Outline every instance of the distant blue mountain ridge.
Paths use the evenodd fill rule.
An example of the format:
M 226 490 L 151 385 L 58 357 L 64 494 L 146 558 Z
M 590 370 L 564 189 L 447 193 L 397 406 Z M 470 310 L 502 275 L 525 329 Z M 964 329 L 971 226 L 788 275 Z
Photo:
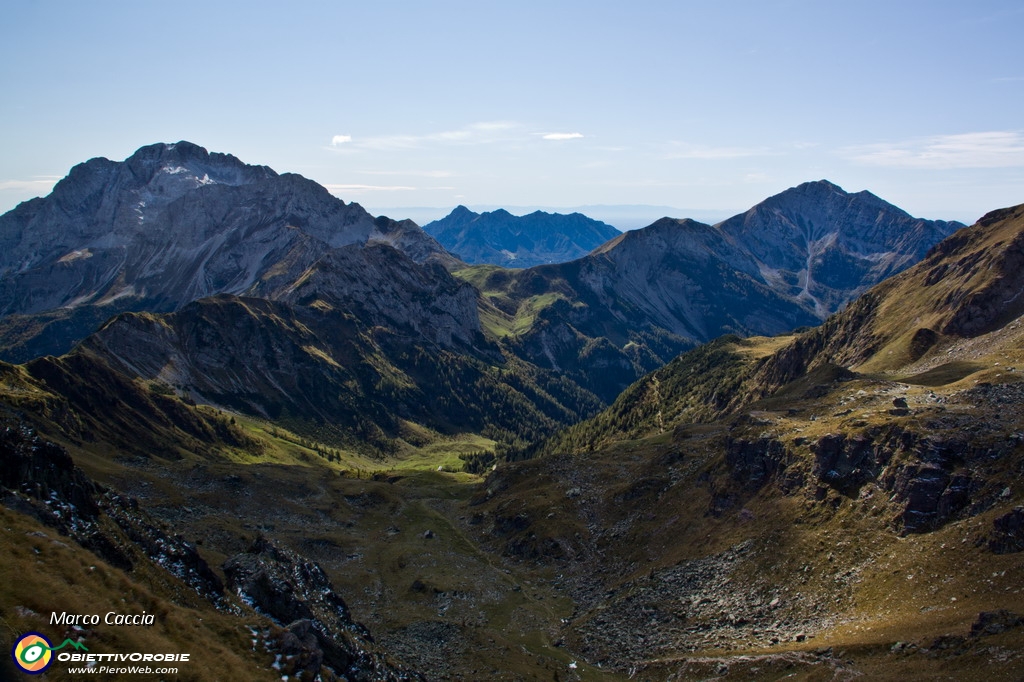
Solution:
M 491 264 L 514 268 L 525 268 L 544 264 L 568 262 L 582 257 L 620 234 L 616 228 L 578 213 L 555 214 L 538 211 L 522 216 L 515 216 L 503 209 L 482 213 L 477 213 L 460 204 L 445 218 L 425 224 L 423 229 L 450 252 L 469 264 Z

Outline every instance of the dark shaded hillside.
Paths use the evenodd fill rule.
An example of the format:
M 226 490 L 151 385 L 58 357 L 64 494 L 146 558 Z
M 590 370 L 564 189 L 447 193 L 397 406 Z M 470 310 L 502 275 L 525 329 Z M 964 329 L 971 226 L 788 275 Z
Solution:
M 110 365 L 126 376 L 155 382 L 191 399 L 278 421 L 322 441 L 390 452 L 398 439 L 417 439 L 410 430 L 413 424 L 444 434 L 477 433 L 509 445 L 529 442 L 551 432 L 559 424 L 571 423 L 596 406 L 594 399 L 553 377 L 531 375 L 528 367 L 516 372 L 497 355 L 497 366 L 467 354 L 447 350 L 389 329 L 367 325 L 348 313 L 313 307 L 294 306 L 262 300 L 226 296 L 198 301 L 170 315 L 131 314 L 114 319 L 75 353 Z

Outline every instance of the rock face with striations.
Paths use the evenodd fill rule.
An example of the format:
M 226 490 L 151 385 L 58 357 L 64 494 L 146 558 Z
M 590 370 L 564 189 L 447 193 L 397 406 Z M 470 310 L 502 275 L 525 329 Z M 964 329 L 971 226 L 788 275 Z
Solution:
M 52 331 L 62 337 L 85 336 L 99 319 L 127 310 L 171 311 L 202 297 L 223 293 L 271 296 L 288 286 L 327 252 L 342 246 L 381 243 L 397 248 L 417 261 L 454 262 L 449 254 L 413 223 L 372 217 L 357 204 L 346 204 L 318 184 L 294 174 L 279 174 L 267 167 L 246 165 L 231 155 L 214 153 L 187 142 L 144 146 L 123 163 L 97 158 L 76 166 L 48 197 L 28 201 L 0 217 L 0 314 L 44 315 L 45 323 L 61 322 L 66 329 Z M 43 344 L 46 352 L 66 351 L 75 338 L 62 338 L 63 343 Z
M 823 180 L 803 184 L 769 198 L 747 211 L 717 225 L 718 230 L 732 243 L 743 248 L 756 261 L 761 279 L 778 292 L 802 303 L 822 319 L 875 284 L 919 261 L 930 247 L 964 226 L 960 223 L 915 218 L 867 191 L 848 193 L 832 183 Z

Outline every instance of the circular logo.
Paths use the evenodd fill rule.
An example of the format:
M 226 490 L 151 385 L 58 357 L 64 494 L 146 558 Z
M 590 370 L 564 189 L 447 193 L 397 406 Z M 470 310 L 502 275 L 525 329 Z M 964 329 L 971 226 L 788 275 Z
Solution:
M 45 671 L 51 664 L 53 660 L 52 646 L 50 641 L 40 633 L 30 632 L 21 636 L 12 647 L 11 654 L 16 665 L 24 672 L 31 674 L 39 674 Z

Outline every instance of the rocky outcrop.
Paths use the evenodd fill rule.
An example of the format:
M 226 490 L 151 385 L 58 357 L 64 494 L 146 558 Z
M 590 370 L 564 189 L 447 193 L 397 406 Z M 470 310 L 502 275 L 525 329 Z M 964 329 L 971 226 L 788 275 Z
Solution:
M 993 553 L 1000 554 L 1006 554 L 1024 551 L 1024 507 L 1017 507 L 993 521 L 993 531 L 989 537 L 988 546 Z
M 725 460 L 733 478 L 749 491 L 759 490 L 778 472 L 787 464 L 788 454 L 785 445 L 779 440 L 768 438 L 761 438 L 755 440 L 731 439 L 726 443 Z
M 141 562 L 151 562 L 176 577 L 202 597 L 219 606 L 223 606 L 223 585 L 194 546 L 179 535 L 170 532 L 141 509 L 135 499 L 107 490 L 93 482 L 73 461 L 66 449 L 39 437 L 28 424 L 11 422 L 0 431 L 0 500 L 5 506 L 30 515 L 74 540 L 115 567 L 129 571 Z M 103 521 L 103 516 L 113 522 L 119 531 Z
M 231 558 L 223 565 L 229 588 L 250 604 L 286 628 L 292 636 L 289 640 L 292 649 L 306 651 L 302 668 L 314 677 L 319 674 L 321 661 L 336 675 L 354 682 L 406 682 L 425 678 L 390 661 L 377 648 L 365 627 L 354 621 L 344 600 L 335 592 L 330 580 L 319 565 L 306 560 L 260 536 L 247 551 Z
M 849 438 L 844 434 L 828 434 L 811 445 L 811 450 L 815 457 L 813 473 L 820 482 L 836 488 L 849 495 L 855 494 L 862 485 L 876 478 L 893 454 L 884 446 L 877 446 L 870 437 L 862 434 Z
M 971 627 L 970 637 L 982 637 L 996 635 L 1015 628 L 1024 627 L 1024 617 L 1005 609 L 993 611 L 981 612 Z
M 0 429 L 0 487 L 21 493 L 44 504 L 65 506 L 84 521 L 93 521 L 99 515 L 99 508 L 95 500 L 99 488 L 80 470 L 76 467 L 67 451 L 53 443 L 40 438 L 30 427 L 23 423 L 11 423 Z M 74 524 L 72 519 L 64 519 L 61 525 L 66 528 Z M 61 521 L 59 510 L 55 510 L 54 521 Z
M 869 428 L 860 432 L 827 434 L 808 444 L 811 479 L 804 475 L 799 456 L 781 439 L 764 437 L 757 439 L 729 438 L 725 444 L 725 461 L 731 477 L 750 495 L 772 480 L 787 495 L 803 490 L 808 496 L 821 500 L 830 489 L 854 500 L 866 486 L 875 486 L 886 492 L 893 507 L 892 527 L 900 533 L 923 533 L 937 529 L 966 513 L 979 513 L 992 503 L 990 496 L 982 495 L 986 480 L 970 464 L 992 456 L 988 448 L 970 446 L 954 438 L 926 437 L 914 431 L 894 428 Z M 1011 513 L 998 520 L 990 546 L 1015 552 L 1018 517 Z M 726 495 L 717 503 L 720 508 L 734 507 L 735 500 Z
M 134 498 L 108 491 L 100 500 L 101 507 L 106 515 L 114 521 L 131 543 L 148 558 L 184 582 L 197 593 L 218 606 L 224 605 L 224 586 L 220 579 L 198 552 L 196 546 L 180 535 L 170 532 L 152 519 L 139 505 Z M 93 548 L 86 542 L 87 548 Z
M 958 444 L 935 439 L 919 439 L 914 433 L 895 431 L 883 434 L 876 431 L 853 435 L 829 434 L 812 443 L 810 448 L 814 456 L 814 473 L 820 484 L 830 487 L 847 496 L 855 497 L 864 485 L 873 482 L 891 494 L 891 501 L 897 505 L 898 511 L 893 524 L 903 532 L 915 533 L 933 530 L 947 522 L 969 502 L 970 477 L 954 472 L 960 454 Z
M 897 518 L 897 522 L 906 533 L 924 532 L 940 527 L 950 520 L 972 500 L 970 494 L 972 481 L 970 476 L 964 474 L 952 475 L 941 467 L 927 464 L 904 467 L 889 482 L 896 497 L 904 505 Z

